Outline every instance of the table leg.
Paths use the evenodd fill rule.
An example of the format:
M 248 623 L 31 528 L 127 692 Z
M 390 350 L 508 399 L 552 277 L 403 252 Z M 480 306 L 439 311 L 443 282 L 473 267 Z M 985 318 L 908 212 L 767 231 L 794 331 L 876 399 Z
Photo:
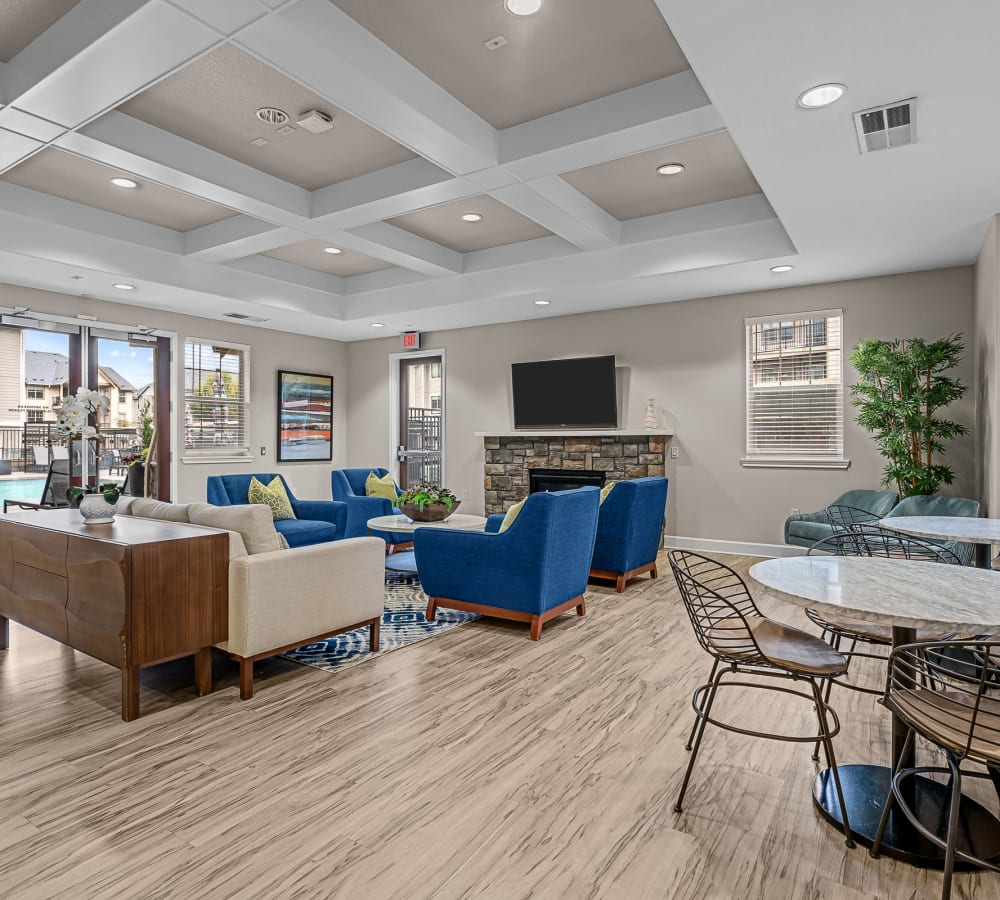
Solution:
M 203 647 L 196 652 L 195 657 L 195 685 L 198 696 L 204 696 L 210 693 L 212 689 L 212 667 L 211 663 L 212 655 L 212 651 L 211 647 Z
M 133 721 L 139 717 L 139 710 L 140 670 L 138 666 L 125 665 L 121 671 L 122 693 L 122 720 L 127 721 Z
M 5 650 L 9 648 L 9 618 L 0 615 L 0 650 Z
M 975 544 L 975 565 L 980 568 L 990 569 L 992 561 L 991 559 L 992 545 L 988 544 Z
M 856 840 L 865 846 L 872 846 L 889 790 L 893 769 L 885 766 L 851 764 L 839 766 L 839 771 L 852 832 Z M 897 804 L 891 813 L 881 847 L 881 854 L 924 868 L 943 868 L 945 852 L 914 829 Z M 1000 830 L 994 817 L 984 807 L 964 797 L 960 807 L 959 848 L 985 859 L 1000 858 Z M 921 777 L 907 779 L 905 800 L 924 826 L 942 839 L 946 836 L 950 795 L 947 785 Z M 817 774 L 814 786 L 814 800 L 821 815 L 838 828 L 842 827 L 842 817 L 830 770 L 823 770 Z M 894 714 L 891 724 L 891 759 L 894 766 L 901 761 L 903 768 L 913 767 L 915 758 L 914 749 L 903 757 L 907 727 Z M 915 629 L 893 627 L 893 648 L 915 641 Z M 958 859 L 955 870 L 971 870 L 977 868 Z

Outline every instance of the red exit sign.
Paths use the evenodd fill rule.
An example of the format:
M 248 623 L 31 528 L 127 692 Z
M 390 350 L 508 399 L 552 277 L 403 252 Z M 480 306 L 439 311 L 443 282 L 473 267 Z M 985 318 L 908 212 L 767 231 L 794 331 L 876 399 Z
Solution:
M 416 349 L 420 349 L 420 332 L 406 332 L 402 333 L 402 348 L 405 350 Z

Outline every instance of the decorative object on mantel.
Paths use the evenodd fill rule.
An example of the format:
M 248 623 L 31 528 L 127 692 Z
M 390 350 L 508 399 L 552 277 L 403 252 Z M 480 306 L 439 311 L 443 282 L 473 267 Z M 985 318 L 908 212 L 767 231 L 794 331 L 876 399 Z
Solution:
M 444 520 L 456 510 L 460 504 L 452 491 L 433 484 L 422 484 L 403 493 L 398 499 L 398 506 L 401 512 L 413 521 L 424 522 L 435 522 Z
M 656 429 L 658 424 L 656 411 L 655 400 L 651 397 L 647 403 L 645 415 L 643 422 L 643 428 L 646 430 L 651 430 Z
M 100 415 L 109 413 L 110 399 L 96 391 L 80 387 L 75 395 L 64 398 L 58 408 L 56 431 L 62 436 L 71 439 L 78 436 L 82 439 L 81 462 L 81 486 L 71 486 L 67 491 L 67 498 L 71 505 L 77 505 L 86 524 L 107 524 L 113 521 L 120 488 L 118 484 L 108 483 L 97 486 L 90 485 L 88 471 L 89 455 L 88 444 L 92 439 L 95 444 L 95 459 L 100 459 Z

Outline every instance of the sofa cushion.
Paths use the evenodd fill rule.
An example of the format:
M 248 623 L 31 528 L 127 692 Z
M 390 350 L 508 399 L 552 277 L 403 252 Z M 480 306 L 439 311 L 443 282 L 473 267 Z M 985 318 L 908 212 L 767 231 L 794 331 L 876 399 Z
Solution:
M 249 504 L 220 507 L 205 503 L 193 503 L 188 505 L 189 523 L 238 532 L 241 536 L 248 554 L 252 555 L 279 550 L 280 544 L 270 510 L 267 506 Z
M 267 485 L 260 481 L 254 475 L 251 479 L 248 491 L 248 499 L 251 504 L 262 504 L 268 506 L 275 521 L 294 518 L 296 517 L 280 476 L 276 476 Z
M 135 498 L 129 507 L 129 514 L 133 516 L 183 523 L 189 523 L 188 506 L 184 504 L 177 504 L 146 498 Z
M 507 511 L 499 528 L 499 533 L 502 533 L 511 527 L 524 505 L 527 498 L 525 498 L 511 506 Z
M 375 472 L 371 472 L 368 476 L 365 483 L 365 492 L 366 496 L 382 497 L 391 500 L 395 500 L 398 496 L 395 483 L 390 472 L 380 478 Z
M 280 536 L 284 536 L 290 548 L 306 546 L 335 540 L 338 536 L 336 527 L 331 523 L 319 520 L 293 519 L 274 521 L 274 527 Z
M 828 522 L 815 522 L 803 520 L 795 520 L 788 523 L 788 531 L 789 537 L 793 537 L 813 543 L 829 536 L 833 533 L 833 528 Z

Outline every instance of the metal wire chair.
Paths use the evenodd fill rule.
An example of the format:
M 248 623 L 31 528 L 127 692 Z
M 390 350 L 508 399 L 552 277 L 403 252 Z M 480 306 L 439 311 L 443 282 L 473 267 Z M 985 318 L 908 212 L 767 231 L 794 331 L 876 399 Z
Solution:
M 826 508 L 828 522 L 836 531 L 848 529 L 851 525 L 877 523 L 880 517 L 866 510 L 851 506 L 834 504 Z
M 815 742 L 823 747 L 839 799 L 846 844 L 854 847 L 832 741 L 840 729 L 839 719 L 824 698 L 820 684 L 845 673 L 848 660 L 819 638 L 764 616 L 757 607 L 743 579 L 730 567 L 697 553 L 675 550 L 668 552 L 668 559 L 698 642 L 714 660 L 708 681 L 697 688 L 691 701 L 696 717 L 686 748 L 691 754 L 674 810 L 680 812 L 707 723 L 740 734 L 792 742 Z M 767 733 L 741 727 L 712 717 L 712 710 L 719 688 L 740 687 L 779 691 L 809 700 L 816 710 L 819 734 L 799 735 Z M 808 682 L 811 692 L 754 681 L 723 679 L 725 675 L 762 676 Z
M 841 556 L 858 556 L 896 558 L 961 565 L 959 557 L 949 549 L 933 542 L 905 536 L 877 525 L 855 523 L 819 541 L 807 550 L 807 556 L 823 553 Z M 889 647 L 892 643 L 891 626 L 827 614 L 806 608 L 807 617 L 821 629 L 821 636 L 835 649 L 843 653 L 849 661 L 855 657 L 861 657 L 885 660 L 885 654 L 856 649 L 859 643 L 875 647 Z M 954 634 L 921 630 L 917 632 L 917 641 L 947 640 Z M 855 691 L 881 696 L 884 690 L 872 688 L 842 680 L 837 683 Z M 845 648 L 847 640 L 851 644 Z
M 962 780 L 968 777 L 996 779 L 993 769 L 1000 765 L 1000 700 L 990 695 L 991 675 L 1000 661 L 1000 641 L 916 642 L 896 648 L 890 656 L 884 703 L 908 728 L 901 759 L 907 758 L 917 734 L 944 750 L 948 767 L 921 766 L 904 769 L 897 765 L 870 855 L 877 858 L 891 810 L 896 803 L 915 829 L 931 842 L 945 850 L 945 858 L 942 900 L 950 898 L 952 875 L 956 858 L 1000 873 L 1000 867 L 994 862 L 974 856 L 957 848 Z M 921 823 L 903 788 L 904 782 L 914 776 L 931 773 L 950 774 L 950 799 L 947 835 L 944 840 Z M 956 647 L 984 663 L 968 672 L 955 671 L 952 654 Z M 961 765 L 965 760 L 988 766 L 988 772 L 962 772 Z

